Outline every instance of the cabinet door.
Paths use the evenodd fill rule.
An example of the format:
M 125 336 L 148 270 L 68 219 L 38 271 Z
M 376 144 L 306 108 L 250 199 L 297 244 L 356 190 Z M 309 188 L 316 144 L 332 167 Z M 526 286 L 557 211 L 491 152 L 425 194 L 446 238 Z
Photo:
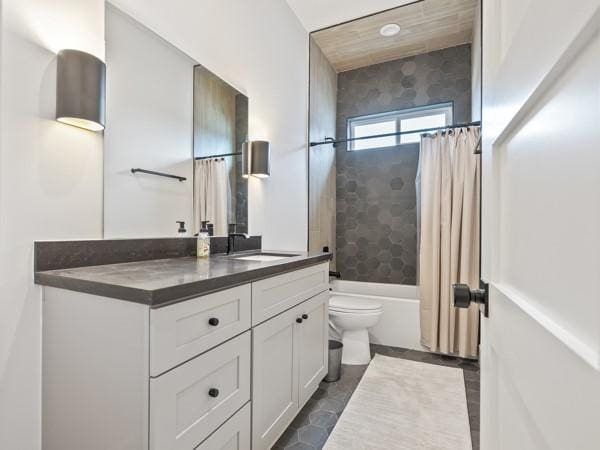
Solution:
M 329 292 L 324 292 L 298 306 L 298 316 L 303 318 L 302 323 L 298 324 L 299 385 L 299 406 L 301 407 L 313 394 L 328 371 L 328 306 Z
M 252 407 L 253 450 L 269 449 L 294 417 L 298 410 L 298 376 L 297 335 L 299 330 L 295 321 L 297 317 L 297 311 L 289 310 L 254 328 L 253 333 L 253 384 Z

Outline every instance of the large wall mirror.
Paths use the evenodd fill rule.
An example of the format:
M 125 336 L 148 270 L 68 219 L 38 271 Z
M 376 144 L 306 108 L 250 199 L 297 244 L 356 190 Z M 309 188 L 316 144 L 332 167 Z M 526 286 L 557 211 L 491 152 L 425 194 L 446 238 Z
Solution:
M 119 9 L 106 3 L 106 20 L 107 110 L 104 157 L 104 238 L 166 237 L 178 235 L 178 221 L 184 221 L 188 237 L 199 231 L 201 221 L 209 221 L 214 235 L 226 235 L 229 224 L 237 223 L 237 231 L 247 232 L 247 182 L 241 173 L 241 148 L 248 134 L 248 98 L 183 52 Z

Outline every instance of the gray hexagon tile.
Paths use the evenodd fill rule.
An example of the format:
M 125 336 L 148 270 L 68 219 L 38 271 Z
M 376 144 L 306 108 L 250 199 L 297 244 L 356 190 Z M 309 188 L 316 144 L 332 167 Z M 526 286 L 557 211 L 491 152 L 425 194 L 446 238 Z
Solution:
M 300 442 L 311 446 L 314 448 L 321 448 L 324 444 L 328 437 L 328 433 L 325 427 L 309 424 L 305 426 L 298 430 L 299 438 Z
M 319 450 L 323 446 L 364 373 L 366 366 L 342 366 L 342 378 L 336 382 L 329 383 L 323 382 L 273 447 L 274 450 L 290 450 L 294 449 L 303 450 Z
M 416 197 L 415 183 L 418 161 L 418 144 L 354 152 L 347 152 L 344 144 L 336 148 L 337 179 L 336 184 L 336 226 L 337 268 L 347 280 L 408 284 L 416 284 L 417 262 Z M 453 102 L 455 123 L 470 121 L 471 85 L 470 68 L 470 45 L 455 47 L 340 73 L 338 77 L 337 138 L 346 138 L 347 118 L 449 101 Z

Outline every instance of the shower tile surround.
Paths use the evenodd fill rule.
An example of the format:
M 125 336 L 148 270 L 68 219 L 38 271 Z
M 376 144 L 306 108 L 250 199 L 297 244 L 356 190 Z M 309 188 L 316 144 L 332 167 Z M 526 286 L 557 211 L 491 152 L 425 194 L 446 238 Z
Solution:
M 416 285 L 417 269 L 417 225 L 415 180 L 418 162 L 419 144 L 409 144 L 388 148 L 348 152 L 345 143 L 336 147 L 337 178 L 336 183 L 336 254 L 337 268 L 346 280 Z M 470 122 L 471 88 L 470 44 L 459 46 L 344 72 L 338 74 L 337 116 L 337 139 L 346 139 L 348 118 L 358 116 L 453 101 L 453 123 Z

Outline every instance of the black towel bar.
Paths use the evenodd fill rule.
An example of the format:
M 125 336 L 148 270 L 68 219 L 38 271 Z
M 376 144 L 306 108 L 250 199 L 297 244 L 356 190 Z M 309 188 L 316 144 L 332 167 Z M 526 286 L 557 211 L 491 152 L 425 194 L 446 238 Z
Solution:
M 153 175 L 170 178 L 176 179 L 181 182 L 185 181 L 188 179 L 185 177 L 179 176 L 165 173 L 161 172 L 153 171 L 148 170 L 139 168 L 132 168 L 131 171 L 132 173 L 136 173 L 138 172 Z

